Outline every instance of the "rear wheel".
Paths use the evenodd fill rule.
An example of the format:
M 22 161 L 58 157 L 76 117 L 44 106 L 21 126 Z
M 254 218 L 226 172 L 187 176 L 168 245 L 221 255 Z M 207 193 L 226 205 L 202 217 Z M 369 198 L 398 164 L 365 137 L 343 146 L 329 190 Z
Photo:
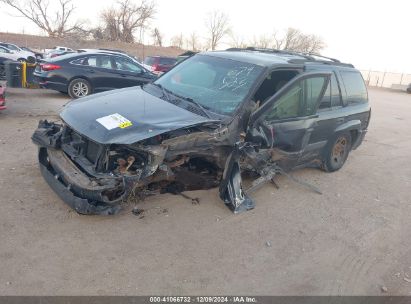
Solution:
M 68 94 L 69 94 L 71 98 L 80 98 L 88 95 L 92 93 L 91 85 L 87 80 L 80 78 L 78 78 L 71 81 L 68 88 Z
M 342 133 L 337 135 L 329 144 L 326 149 L 325 159 L 323 165 L 323 169 L 328 172 L 333 172 L 339 170 L 344 164 L 346 160 L 351 149 L 351 137 L 350 133 L 346 132 L 347 133 Z

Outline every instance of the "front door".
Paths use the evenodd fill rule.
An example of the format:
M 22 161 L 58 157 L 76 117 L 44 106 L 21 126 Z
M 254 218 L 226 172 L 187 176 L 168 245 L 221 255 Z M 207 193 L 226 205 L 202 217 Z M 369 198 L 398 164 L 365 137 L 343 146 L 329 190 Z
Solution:
M 148 79 L 148 75 L 145 72 L 143 68 L 133 61 L 123 57 L 117 56 L 113 58 L 113 64 L 115 68 L 113 72 L 113 85 L 117 88 L 121 88 L 141 85 L 150 82 L 151 79 Z
M 257 139 L 261 145 L 261 149 L 268 149 L 277 148 L 287 154 L 292 162 L 290 165 L 296 165 L 301 158 L 318 144 L 310 139 L 316 129 L 318 116 L 317 111 L 318 105 L 325 91 L 329 81 L 330 73 L 324 72 L 319 73 L 305 73 L 301 74 L 288 83 L 273 96 L 264 103 L 250 118 L 252 138 Z

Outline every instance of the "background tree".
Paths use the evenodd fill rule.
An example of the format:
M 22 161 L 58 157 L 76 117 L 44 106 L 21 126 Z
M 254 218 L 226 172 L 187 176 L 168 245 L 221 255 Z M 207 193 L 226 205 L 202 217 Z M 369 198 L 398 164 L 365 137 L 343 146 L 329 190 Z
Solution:
M 155 16 L 155 4 L 152 2 L 148 2 L 144 0 L 139 4 L 136 4 L 130 0 L 120 0 L 117 4 L 117 6 L 105 10 L 101 13 L 101 17 L 105 34 L 105 39 L 113 41 L 134 42 L 134 34 L 138 28 L 145 28 L 150 20 Z
M 181 34 L 172 37 L 170 42 L 171 44 L 171 46 L 180 48 L 181 50 L 183 47 L 184 41 L 184 37 L 182 33 L 179 33 Z
M 163 45 L 163 36 L 160 32 L 158 28 L 157 27 L 153 29 L 152 33 L 152 37 L 154 41 L 154 45 L 162 47 Z
M 274 32 L 273 36 L 272 47 L 274 48 L 295 51 L 309 53 L 317 53 L 324 49 L 325 45 L 324 41 L 319 37 L 315 35 L 302 33 L 300 30 L 293 28 L 288 28 L 283 36 L 279 36 L 278 32 Z
M 73 23 L 70 22 L 72 18 L 75 8 L 71 0 L 59 0 L 55 2 L 59 5 L 57 10 L 50 13 L 49 8 L 49 4 L 47 0 L 26 0 L 22 1 L 16 0 L 0 0 L 0 3 L 3 3 L 11 7 L 19 12 L 21 16 L 26 18 L 35 23 L 37 27 L 46 32 L 48 36 L 56 38 L 62 38 L 72 34 L 76 34 L 80 32 L 84 32 L 83 26 L 83 22 L 77 20 Z
M 209 13 L 205 21 L 207 30 L 209 35 L 209 42 L 211 50 L 215 50 L 217 46 L 223 37 L 230 33 L 230 29 L 229 20 L 228 16 L 224 13 L 219 11 L 214 11 Z
M 199 48 L 199 40 L 196 32 L 192 32 L 188 37 L 186 41 L 187 47 L 187 49 L 189 49 L 193 51 L 197 51 Z
M 236 34 L 232 31 L 231 30 L 229 35 L 230 37 L 230 46 L 236 48 L 246 48 L 248 45 L 246 41 L 243 36 L 240 36 Z

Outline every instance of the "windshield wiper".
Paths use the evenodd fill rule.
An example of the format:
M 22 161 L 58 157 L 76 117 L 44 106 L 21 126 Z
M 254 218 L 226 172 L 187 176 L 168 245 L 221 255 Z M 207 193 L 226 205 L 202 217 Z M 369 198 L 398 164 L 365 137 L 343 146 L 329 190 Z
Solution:
M 195 105 L 200 109 L 207 118 L 211 119 L 211 117 L 208 113 L 206 109 L 199 103 L 193 99 L 189 97 L 185 97 L 177 94 L 165 88 L 160 84 L 154 83 L 151 84 L 161 89 L 163 94 L 162 98 L 163 97 L 165 97 L 167 101 L 172 101 L 170 98 L 170 94 L 178 98 L 194 104 Z
M 169 92 L 160 84 L 152 83 L 151 84 L 161 89 L 163 94 L 164 95 L 161 97 L 165 97 L 167 101 L 171 101 L 170 100 Z
M 208 113 L 205 107 L 203 106 L 199 103 L 193 99 L 189 97 L 180 96 L 180 95 L 173 93 L 175 92 L 169 92 L 178 98 L 179 98 L 183 100 L 187 101 L 194 104 L 195 105 L 204 113 L 207 118 L 211 119 L 211 117 Z

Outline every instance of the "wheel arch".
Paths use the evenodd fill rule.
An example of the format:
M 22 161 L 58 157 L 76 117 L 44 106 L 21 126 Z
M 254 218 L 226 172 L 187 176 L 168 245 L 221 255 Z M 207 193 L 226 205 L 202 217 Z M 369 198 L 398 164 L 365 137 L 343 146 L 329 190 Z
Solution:
M 90 83 L 92 92 L 93 92 L 95 87 L 93 81 L 89 78 L 87 76 L 81 75 L 77 75 L 75 76 L 71 76 L 73 77 L 69 78 L 67 85 L 67 89 L 69 88 L 70 84 L 73 80 L 79 79 L 83 79 L 89 82 Z

